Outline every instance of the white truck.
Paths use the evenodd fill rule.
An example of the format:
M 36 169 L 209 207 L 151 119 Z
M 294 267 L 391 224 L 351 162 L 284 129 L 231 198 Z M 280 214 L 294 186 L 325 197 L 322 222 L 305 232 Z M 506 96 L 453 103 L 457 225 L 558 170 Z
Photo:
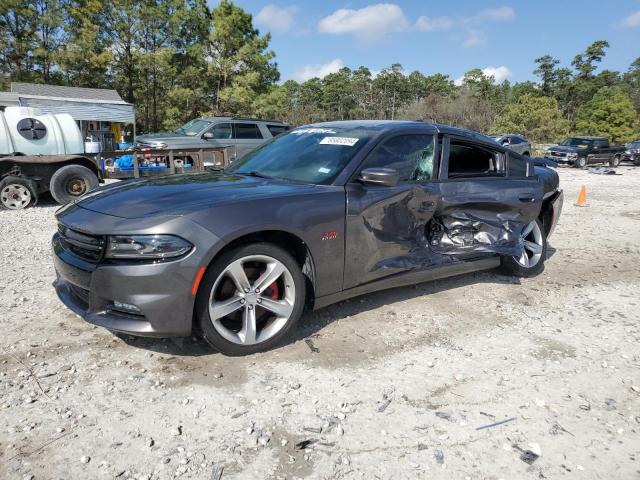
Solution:
M 65 204 L 89 191 L 98 185 L 101 172 L 92 154 L 85 153 L 85 143 L 79 128 L 71 116 L 67 114 L 43 114 L 36 109 L 24 107 L 7 107 L 4 111 L 0 111 L 0 206 L 9 209 L 22 209 L 36 203 L 39 195 L 48 191 L 58 203 Z

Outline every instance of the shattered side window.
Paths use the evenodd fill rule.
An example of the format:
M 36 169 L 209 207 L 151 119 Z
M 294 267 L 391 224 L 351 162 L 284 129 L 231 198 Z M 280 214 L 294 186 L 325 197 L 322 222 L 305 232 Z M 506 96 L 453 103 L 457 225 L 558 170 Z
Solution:
M 434 135 L 414 134 L 396 136 L 386 140 L 371 153 L 364 162 L 363 168 L 393 168 L 399 173 L 400 182 L 424 182 L 432 179 L 434 170 Z
M 451 140 L 449 149 L 448 176 L 450 179 L 459 178 L 484 177 L 490 177 L 505 176 L 504 155 L 488 148 L 468 143 Z

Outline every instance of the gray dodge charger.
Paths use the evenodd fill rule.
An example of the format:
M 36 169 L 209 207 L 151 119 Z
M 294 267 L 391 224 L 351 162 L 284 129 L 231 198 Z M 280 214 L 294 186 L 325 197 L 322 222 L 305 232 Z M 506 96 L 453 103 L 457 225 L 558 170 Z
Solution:
M 307 308 L 318 308 L 368 292 L 499 267 L 511 275 L 530 276 L 542 272 L 547 250 L 547 240 L 557 221 L 563 202 L 557 173 L 539 160 L 526 158 L 477 133 L 423 122 L 397 121 L 348 121 L 306 125 L 278 136 L 223 171 L 120 182 L 99 189 L 57 211 L 58 229 L 53 238 L 57 294 L 64 304 L 92 324 L 132 335 L 169 337 L 199 334 L 214 348 L 227 355 L 242 355 L 267 350 L 284 341 Z

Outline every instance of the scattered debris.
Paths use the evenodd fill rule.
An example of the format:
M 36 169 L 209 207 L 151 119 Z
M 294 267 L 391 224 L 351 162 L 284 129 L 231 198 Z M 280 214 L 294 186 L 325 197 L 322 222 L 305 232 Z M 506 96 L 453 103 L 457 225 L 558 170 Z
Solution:
M 309 440 L 304 440 L 300 442 L 298 442 L 295 446 L 296 449 L 300 450 L 304 450 L 308 447 L 318 442 L 318 440 L 312 439 L 307 439 Z
M 622 175 L 621 173 L 617 173 L 616 170 L 604 167 L 589 167 L 588 172 L 592 174 L 609 175 Z
M 476 430 L 481 430 L 494 427 L 497 426 L 511 422 L 517 419 L 517 417 L 512 417 L 507 419 L 496 422 L 478 427 L 477 426 Z
M 438 417 L 445 420 L 453 422 L 454 421 L 453 417 L 449 414 L 444 412 L 438 411 L 436 411 L 435 414 Z
M 385 394 L 383 394 L 383 400 L 379 405 L 377 409 L 378 412 L 381 413 L 385 411 L 390 404 L 391 403 L 391 399 Z
M 530 465 L 534 463 L 541 455 L 530 449 L 524 450 L 517 445 L 513 443 L 512 448 L 520 452 L 521 452 L 520 459 L 524 462 Z M 538 445 L 536 444 L 528 444 L 531 445 Z M 539 445 L 538 450 L 539 452 Z
M 441 465 L 444 464 L 444 454 L 442 450 L 438 449 L 434 451 L 434 457 L 437 463 Z
M 320 351 L 314 344 L 312 340 L 310 339 L 305 339 L 305 342 L 309 348 L 312 353 L 319 353 Z
M 211 480 L 220 480 L 222 476 L 224 469 L 224 467 L 220 465 L 214 465 L 213 468 L 212 473 Z
M 616 410 L 616 403 L 617 403 L 614 399 L 610 398 L 608 398 L 604 400 L 605 406 L 605 410 L 610 411 Z

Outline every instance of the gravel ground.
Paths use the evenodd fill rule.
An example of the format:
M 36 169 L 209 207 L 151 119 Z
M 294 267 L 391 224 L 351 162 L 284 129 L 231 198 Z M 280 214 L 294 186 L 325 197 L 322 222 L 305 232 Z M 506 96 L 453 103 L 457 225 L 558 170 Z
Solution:
M 132 478 L 257 479 L 267 478 L 466 479 L 558 478 L 621 479 L 640 478 L 640 329 L 639 325 L 640 295 L 640 168 L 620 167 L 618 176 L 595 175 L 567 168 L 560 172 L 567 203 L 552 242 L 545 273 L 522 281 L 490 272 L 367 295 L 304 316 L 303 329 L 294 342 L 275 351 L 243 358 L 225 358 L 192 339 L 178 341 L 120 338 L 86 323 L 59 304 L 51 285 L 54 275 L 49 247 L 56 206 L 48 202 L 22 212 L 1 211 L 0 306 L 0 479 Z M 581 184 L 587 185 L 589 208 L 572 206 Z M 482 430 L 478 427 L 505 420 L 509 422 Z

